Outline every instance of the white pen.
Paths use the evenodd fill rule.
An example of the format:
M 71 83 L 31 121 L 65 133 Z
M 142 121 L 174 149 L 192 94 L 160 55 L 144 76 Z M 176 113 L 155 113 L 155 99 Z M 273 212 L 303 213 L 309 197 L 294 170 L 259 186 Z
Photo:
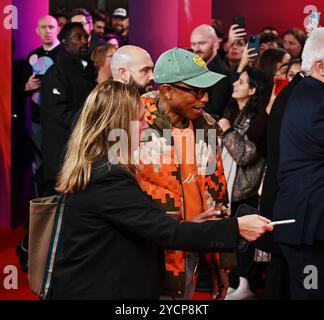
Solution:
M 296 221 L 295 219 L 291 219 L 289 220 L 282 220 L 270 222 L 269 225 L 275 226 L 273 225 L 288 224 L 295 223 Z

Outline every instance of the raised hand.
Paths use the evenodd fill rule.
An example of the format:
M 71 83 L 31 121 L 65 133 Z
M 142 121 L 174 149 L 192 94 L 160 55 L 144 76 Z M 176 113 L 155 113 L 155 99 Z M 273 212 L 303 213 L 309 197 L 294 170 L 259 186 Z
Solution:
M 242 56 L 241 61 L 237 70 L 238 74 L 239 72 L 240 74 L 247 65 L 253 65 L 251 64 L 255 61 L 255 57 L 259 54 L 257 52 L 253 53 L 254 49 L 255 48 L 252 48 L 248 49 L 248 45 L 247 44 L 242 54 Z
M 236 28 L 240 26 L 237 24 L 235 24 L 230 27 L 228 35 L 228 39 L 224 46 L 225 51 L 229 52 L 228 51 L 234 43 L 236 41 L 244 38 L 247 34 L 245 28 Z

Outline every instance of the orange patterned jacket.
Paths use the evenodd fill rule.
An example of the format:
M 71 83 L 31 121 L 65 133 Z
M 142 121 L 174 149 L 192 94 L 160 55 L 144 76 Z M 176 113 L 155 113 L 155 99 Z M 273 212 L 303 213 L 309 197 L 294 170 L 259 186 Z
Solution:
M 171 129 L 171 123 L 169 117 L 160 111 L 157 106 L 158 96 L 155 91 L 142 96 L 145 110 L 145 119 L 151 129 L 155 130 L 155 133 L 148 142 L 141 142 L 139 154 L 140 158 L 139 171 L 137 175 L 137 179 L 142 189 L 148 196 L 152 198 L 159 207 L 169 215 L 178 220 L 187 220 L 187 214 L 184 205 L 184 199 L 181 179 L 180 164 L 177 163 L 174 147 L 174 142 L 172 138 L 168 140 L 163 137 L 163 130 L 167 129 Z M 228 203 L 228 199 L 222 159 L 217 142 L 217 137 L 221 132 L 215 120 L 208 113 L 204 113 L 200 117 L 192 122 L 194 129 L 203 129 L 199 142 L 196 138 L 196 158 L 198 177 L 198 183 L 204 210 L 205 211 L 212 207 L 220 204 L 226 207 Z M 186 257 L 186 252 L 177 250 L 165 250 L 166 272 L 163 285 L 162 294 L 167 296 L 180 297 L 184 295 L 185 287 Z M 214 169 L 209 173 L 207 167 L 213 163 Z M 213 145 L 207 144 L 213 137 L 215 142 Z

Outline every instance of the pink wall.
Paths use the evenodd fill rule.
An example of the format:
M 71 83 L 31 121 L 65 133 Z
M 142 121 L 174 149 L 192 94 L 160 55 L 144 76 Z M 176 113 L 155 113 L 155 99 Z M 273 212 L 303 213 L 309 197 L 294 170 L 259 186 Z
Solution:
M 255 0 L 213 0 L 213 16 L 225 22 L 226 27 L 230 26 L 233 15 L 241 15 L 245 16 L 247 29 L 250 34 L 258 33 L 265 25 L 272 25 L 278 28 L 281 33 L 285 32 L 288 29 L 295 26 L 303 28 L 303 23 L 306 16 L 304 12 L 305 6 L 311 4 L 317 7 L 317 11 L 322 12 L 322 18 L 321 16 L 322 25 L 324 25 L 324 0 L 296 0 L 292 1 L 280 0 L 263 1 Z
M 151 54 L 153 61 L 155 61 L 161 53 L 173 47 L 189 47 L 190 43 L 190 34 L 192 29 L 196 26 L 202 23 L 209 23 L 211 19 L 211 0 L 165 0 L 161 1 L 143 0 L 137 0 L 135 1 L 129 1 L 130 29 L 130 44 L 134 44 L 143 47 Z
M 179 18 L 178 26 L 179 24 L 178 33 L 178 47 L 190 47 L 190 36 L 193 29 L 197 26 L 201 24 L 210 24 L 211 20 L 212 6 L 212 2 L 209 0 L 179 0 L 179 15 L 178 20 Z
M 18 9 L 19 26 L 18 30 L 13 30 L 13 34 L 16 48 L 15 52 L 14 59 L 25 58 L 31 50 L 35 49 L 41 45 L 40 39 L 35 30 L 36 30 L 37 22 L 39 18 L 49 13 L 49 0 L 12 0 L 13 3 Z
M 4 13 L 4 8 L 9 5 L 11 5 L 11 0 L 5 0 L 0 2 L 0 60 L 0 107 L 0 165 L 0 226 L 10 227 L 10 180 L 11 158 L 11 79 L 11 30 L 5 29 L 4 22 L 8 15 Z
M 162 52 L 170 48 L 177 46 L 178 33 L 178 23 L 177 19 L 178 15 L 178 1 L 172 0 L 157 1 L 147 0 L 138 0 L 136 1 L 129 1 L 129 5 L 130 25 L 131 25 L 129 39 L 130 37 L 130 43 L 145 48 L 151 55 L 154 62 Z
M 12 91 L 12 51 L 11 53 L 12 34 L 15 42 L 15 50 L 14 59 L 25 58 L 29 51 L 41 45 L 35 31 L 37 20 L 43 15 L 48 14 L 48 0 L 35 0 L 31 1 L 21 0 L 4 0 L 0 2 L 0 70 L 0 111 L 0 181 L 0 226 L 6 227 L 10 227 L 11 223 L 11 181 L 10 183 L 11 171 L 15 169 L 11 167 L 11 95 L 16 93 Z M 18 29 L 11 30 L 6 29 L 4 23 L 8 14 L 4 14 L 4 8 L 11 4 L 17 8 L 18 14 Z

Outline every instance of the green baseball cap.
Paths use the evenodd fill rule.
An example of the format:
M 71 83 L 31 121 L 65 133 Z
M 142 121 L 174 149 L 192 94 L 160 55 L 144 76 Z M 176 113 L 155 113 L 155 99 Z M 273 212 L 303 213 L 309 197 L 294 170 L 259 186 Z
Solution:
M 179 48 L 173 48 L 161 54 L 156 63 L 154 69 L 154 74 L 156 82 L 159 84 L 182 82 L 194 87 L 203 88 L 207 88 L 213 85 L 225 77 L 224 75 L 210 71 L 201 57 L 187 50 Z

